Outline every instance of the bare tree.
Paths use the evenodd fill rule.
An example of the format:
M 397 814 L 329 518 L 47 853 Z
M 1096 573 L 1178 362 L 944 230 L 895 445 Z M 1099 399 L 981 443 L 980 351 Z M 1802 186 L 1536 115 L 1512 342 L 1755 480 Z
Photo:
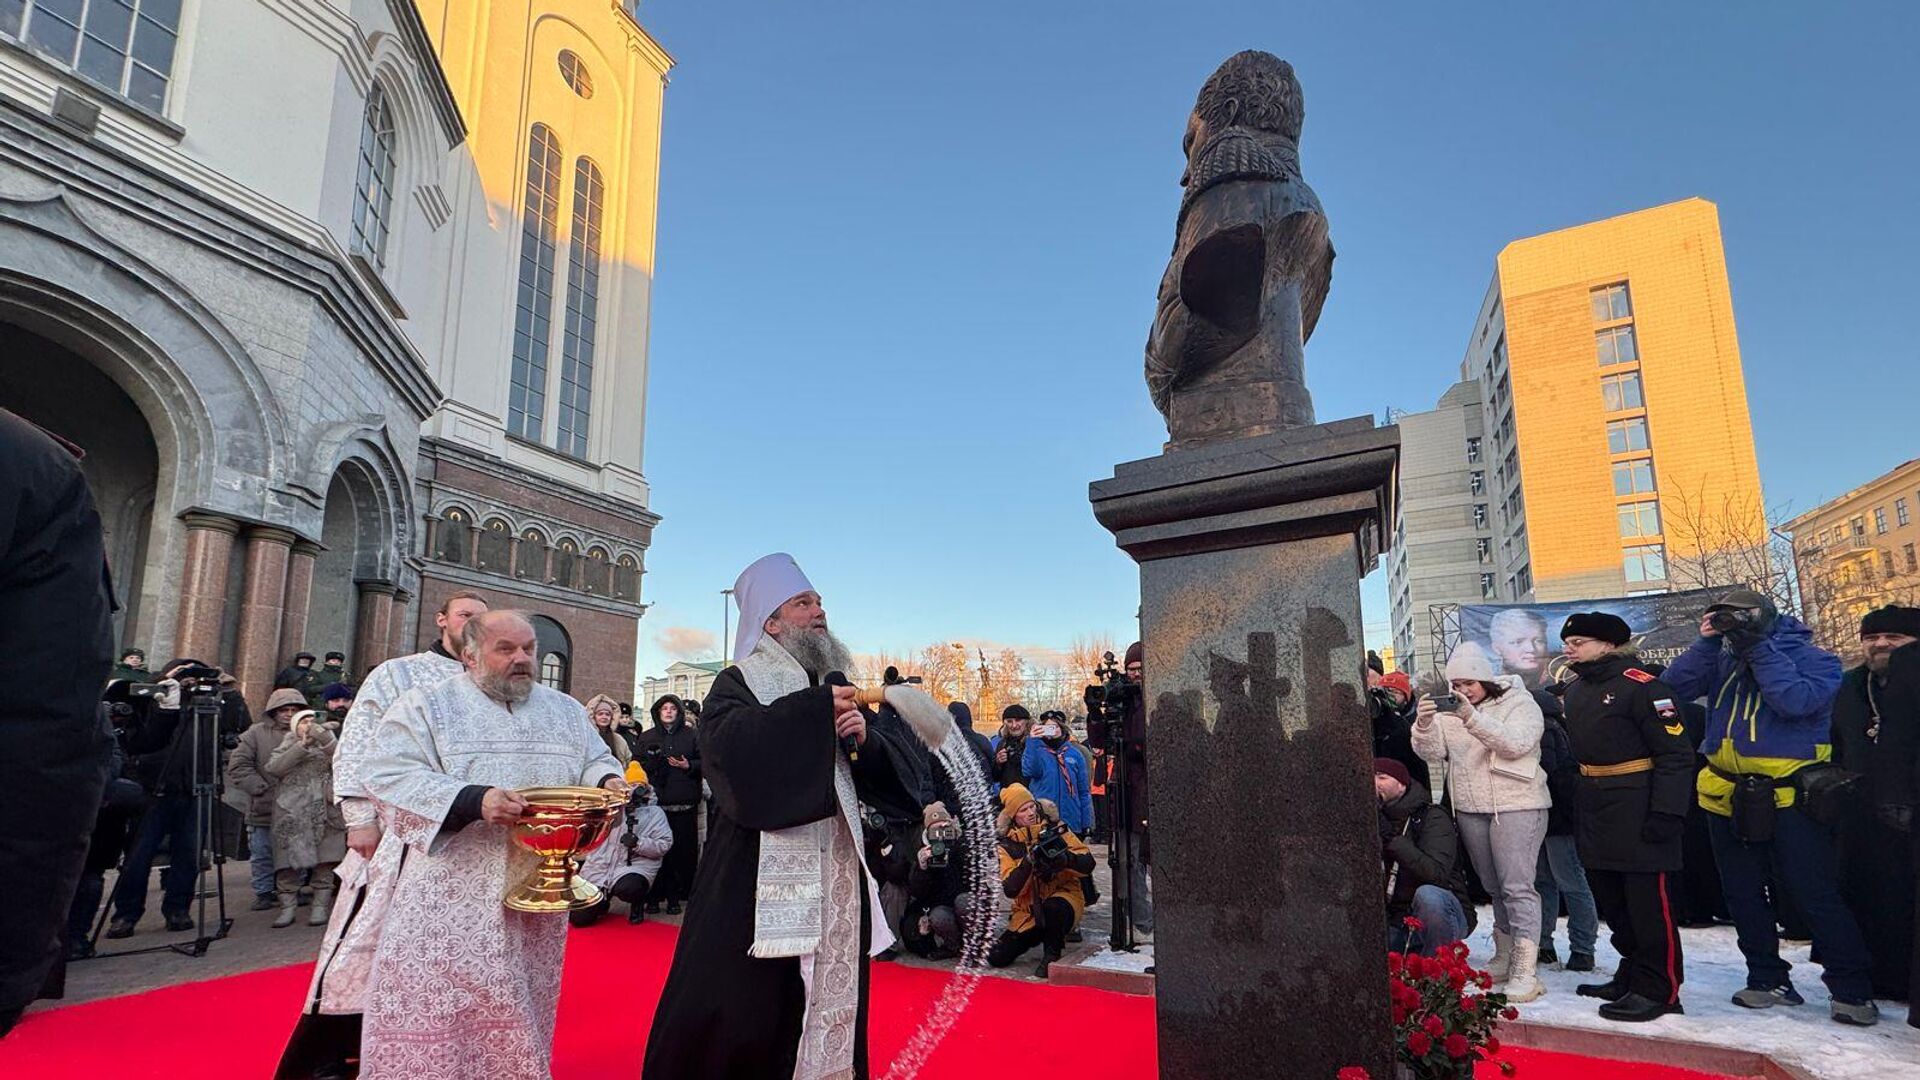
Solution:
M 1782 612 L 1799 613 L 1800 603 L 1796 588 L 1796 568 L 1791 543 L 1775 529 L 1774 522 L 1784 519 L 1783 513 L 1770 515 L 1757 494 L 1723 493 L 1717 501 L 1707 497 L 1703 489 L 1691 492 L 1683 490 L 1661 501 L 1662 531 L 1666 539 L 1666 568 L 1668 581 L 1677 589 L 1747 587 L 1768 595 Z

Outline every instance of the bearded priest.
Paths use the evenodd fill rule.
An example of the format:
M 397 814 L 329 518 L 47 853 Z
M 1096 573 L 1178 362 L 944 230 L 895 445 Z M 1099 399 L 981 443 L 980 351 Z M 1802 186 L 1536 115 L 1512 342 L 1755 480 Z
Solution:
M 619 766 L 578 701 L 533 681 L 537 637 L 529 619 L 515 611 L 494 611 L 470 618 L 461 634 L 464 675 L 410 691 L 384 716 L 360 777 L 365 790 L 392 814 L 384 844 L 405 844 L 391 902 L 373 958 L 365 1001 L 359 1076 L 364 1080 L 486 1077 L 490 1080 L 548 1080 L 567 924 L 566 914 L 527 914 L 503 907 L 503 896 L 532 866 L 533 856 L 510 841 L 510 828 L 528 808 L 516 789 L 540 786 L 596 785 L 623 792 L 629 789 Z
M 789 554 L 764 556 L 742 572 L 733 590 L 741 621 L 732 665 L 719 674 L 704 704 L 697 732 L 705 774 L 717 803 L 687 916 L 647 1043 L 643 1080 L 684 1080 L 691 1077 L 816 1080 L 867 1077 L 868 958 L 892 944 L 864 860 L 858 804 L 865 803 L 898 820 L 921 813 L 897 749 L 888 739 L 871 738 L 851 686 L 831 685 L 828 676 L 852 670 L 852 655 L 829 630 L 821 597 Z

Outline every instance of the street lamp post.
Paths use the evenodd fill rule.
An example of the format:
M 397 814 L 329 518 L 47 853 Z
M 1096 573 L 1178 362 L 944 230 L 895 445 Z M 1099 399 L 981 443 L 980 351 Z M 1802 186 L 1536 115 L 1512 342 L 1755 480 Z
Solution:
M 729 645 L 731 602 L 734 590 L 730 588 L 721 590 L 723 601 L 723 632 L 721 642 L 721 655 L 720 659 L 723 666 L 727 663 L 730 653 Z

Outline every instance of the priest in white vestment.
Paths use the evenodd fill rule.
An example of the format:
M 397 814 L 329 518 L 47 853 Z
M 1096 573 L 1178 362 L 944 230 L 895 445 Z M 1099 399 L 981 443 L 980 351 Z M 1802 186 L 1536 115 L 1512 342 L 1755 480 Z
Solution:
M 390 816 L 382 846 L 404 844 L 390 904 L 371 966 L 366 993 L 359 1076 L 364 1080 L 547 1080 L 549 1073 L 567 924 L 566 913 L 534 914 L 505 909 L 502 897 L 533 867 L 534 856 L 512 843 L 509 828 L 527 808 L 515 788 L 579 785 L 628 790 L 620 768 L 577 700 L 535 683 L 536 637 L 530 622 L 517 612 L 499 611 L 474 617 L 462 635 L 464 674 L 430 689 L 415 688 L 386 714 L 359 779 Z
M 447 596 L 434 616 L 438 635 L 427 650 L 380 663 L 359 686 L 343 726 L 333 763 L 333 790 L 348 828 L 348 854 L 336 869 L 340 882 L 301 1017 L 275 1072 L 276 1080 L 305 1080 L 309 1077 L 350 1076 L 358 1056 L 366 983 L 405 844 L 395 843 L 381 850 L 385 813 L 365 790 L 360 777 L 383 718 L 405 693 L 417 687 L 429 689 L 465 672 L 460 656 L 462 632 L 469 620 L 489 610 L 484 596 L 463 590 Z

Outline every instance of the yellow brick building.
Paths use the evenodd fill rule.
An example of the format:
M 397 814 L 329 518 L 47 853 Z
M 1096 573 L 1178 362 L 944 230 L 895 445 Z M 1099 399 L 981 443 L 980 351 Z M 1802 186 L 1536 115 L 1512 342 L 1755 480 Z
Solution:
M 1920 510 L 1920 459 L 1915 459 L 1787 523 L 1782 529 L 1792 536 L 1803 611 L 1822 645 L 1850 659 L 1859 657 L 1858 632 L 1860 618 L 1868 611 L 1887 604 L 1920 605 L 1920 524 L 1914 515 Z
M 1389 564 L 1395 643 L 1404 655 L 1418 651 L 1430 613 L 1454 604 L 1570 600 L 1749 582 L 1767 576 L 1766 521 L 1717 212 L 1712 202 L 1694 198 L 1512 242 L 1500 252 L 1459 373 L 1434 412 L 1404 415 L 1401 515 Z
M 1717 583 L 1688 580 L 1704 546 L 1765 543 L 1763 502 L 1716 206 L 1695 198 L 1511 243 L 1497 258 L 1497 287 L 1504 317 L 1512 418 L 1533 599 L 1556 601 Z M 1508 430 L 1497 409 L 1492 430 Z

